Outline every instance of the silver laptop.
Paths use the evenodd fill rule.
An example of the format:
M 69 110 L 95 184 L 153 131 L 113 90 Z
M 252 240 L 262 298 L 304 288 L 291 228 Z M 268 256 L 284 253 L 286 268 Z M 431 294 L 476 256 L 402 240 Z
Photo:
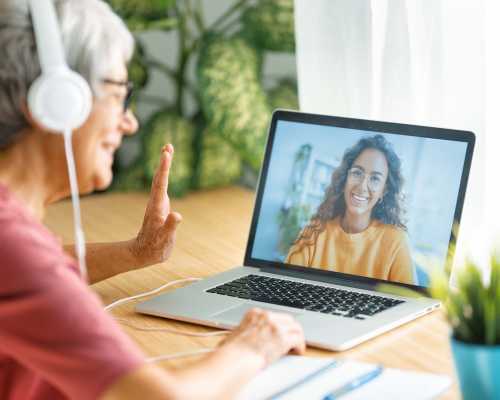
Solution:
M 249 309 L 255 307 L 292 314 L 303 326 L 307 343 L 312 346 L 338 351 L 347 349 L 438 308 L 440 303 L 427 295 L 429 271 L 418 262 L 427 257 L 441 261 L 443 269 L 456 233 L 452 226 L 459 223 L 470 168 L 475 138 L 470 132 L 277 110 L 272 117 L 263 165 L 258 186 L 255 206 L 243 265 L 138 304 L 136 310 L 141 313 L 222 328 L 234 328 Z M 381 283 L 417 290 L 423 296 L 415 298 L 389 294 Z

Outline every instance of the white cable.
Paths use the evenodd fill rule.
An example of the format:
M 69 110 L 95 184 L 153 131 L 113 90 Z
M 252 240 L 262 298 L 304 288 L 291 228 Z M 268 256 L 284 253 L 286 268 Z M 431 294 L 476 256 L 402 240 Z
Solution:
M 79 197 L 79 192 L 72 145 L 72 140 L 71 130 L 69 129 L 64 132 L 64 139 L 65 149 L 70 185 L 73 210 L 73 214 L 75 237 L 75 253 L 76 253 L 82 278 L 87 282 L 87 270 L 85 256 L 85 240 L 84 233 L 82 228 Z
M 104 307 L 105 310 L 109 310 L 119 305 L 127 303 L 133 300 L 155 294 L 168 287 L 179 283 L 188 282 L 192 282 L 201 280 L 201 278 L 184 278 L 186 279 L 181 279 L 170 282 L 150 291 L 136 295 L 124 298 L 116 301 Z
M 146 362 L 151 363 L 180 358 L 188 357 L 203 354 L 209 353 L 214 351 L 214 349 L 210 348 L 204 348 L 206 349 L 194 350 L 196 351 L 182 352 L 173 354 L 156 356 L 154 357 L 150 357 L 146 359 Z
M 125 319 L 119 318 L 115 318 L 115 320 L 125 324 L 126 325 L 140 331 L 157 332 L 164 332 L 182 335 L 186 336 L 201 337 L 206 337 L 221 336 L 229 334 L 231 332 L 226 330 L 213 332 L 206 332 L 204 333 L 188 331 L 174 329 L 172 328 L 148 327 L 143 327 L 135 324 Z
M 121 318 L 114 318 L 118 321 L 123 323 L 135 329 L 143 331 L 153 331 L 166 332 L 188 336 L 203 337 L 209 337 L 227 335 L 230 331 L 222 331 L 201 333 L 174 329 L 170 328 L 148 327 L 141 327 Z M 198 281 L 202 278 L 184 278 L 186 279 L 175 280 L 150 291 L 118 300 L 106 306 L 104 309 L 109 310 L 119 305 L 124 304 L 133 300 L 155 294 L 168 287 L 180 283 Z M 210 348 L 200 349 L 200 350 L 163 355 L 147 358 L 145 362 L 152 363 L 180 358 L 195 356 L 215 351 Z
M 71 130 L 64 131 L 64 140 L 71 194 L 73 208 L 73 212 L 75 236 L 75 250 L 78 260 L 81 274 L 83 279 L 87 280 L 87 272 L 85 256 L 85 239 L 83 229 L 82 230 L 79 196 L 79 192 L 72 146 L 72 139 Z M 104 309 L 109 310 L 119 305 L 124 304 L 133 300 L 155 294 L 168 287 L 178 283 L 198 281 L 202 279 L 198 278 L 187 278 L 170 282 L 150 291 L 118 300 L 108 305 Z M 158 328 L 140 327 L 122 319 L 116 319 L 119 321 L 124 322 L 136 329 L 146 331 L 162 331 L 191 336 L 206 337 L 224 335 L 228 333 L 227 331 L 218 332 L 200 333 L 164 328 Z M 214 349 L 208 348 L 199 350 L 152 357 L 146 359 L 146 362 L 151 363 L 174 359 L 194 356 L 209 353 L 214 351 Z

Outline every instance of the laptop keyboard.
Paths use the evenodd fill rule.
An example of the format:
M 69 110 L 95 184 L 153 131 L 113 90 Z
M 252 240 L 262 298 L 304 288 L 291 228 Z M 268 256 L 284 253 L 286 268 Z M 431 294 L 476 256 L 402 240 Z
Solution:
M 257 275 L 248 275 L 210 289 L 206 292 L 234 297 L 290 307 L 350 318 L 363 319 L 405 302 L 400 300 L 333 288 Z

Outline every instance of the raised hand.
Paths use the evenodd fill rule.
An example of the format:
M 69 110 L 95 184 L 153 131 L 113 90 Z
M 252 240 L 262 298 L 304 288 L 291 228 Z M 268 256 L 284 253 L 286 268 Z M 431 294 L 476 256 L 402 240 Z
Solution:
M 174 156 L 174 149 L 172 145 L 168 144 L 162 148 L 159 165 L 152 182 L 151 192 L 141 229 L 134 242 L 133 248 L 140 263 L 144 266 L 166 261 L 172 252 L 175 240 L 177 226 L 181 222 L 182 218 L 180 214 L 171 210 L 169 197 L 167 192 L 170 167 Z

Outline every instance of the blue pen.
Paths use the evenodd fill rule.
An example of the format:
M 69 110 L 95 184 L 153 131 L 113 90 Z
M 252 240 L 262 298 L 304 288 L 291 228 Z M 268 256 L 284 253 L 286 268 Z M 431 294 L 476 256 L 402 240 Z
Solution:
M 335 400 L 348 393 L 358 388 L 371 381 L 377 377 L 381 374 L 383 370 L 383 366 L 379 365 L 373 370 L 361 376 L 356 378 L 337 389 L 331 392 L 324 397 L 323 400 Z

